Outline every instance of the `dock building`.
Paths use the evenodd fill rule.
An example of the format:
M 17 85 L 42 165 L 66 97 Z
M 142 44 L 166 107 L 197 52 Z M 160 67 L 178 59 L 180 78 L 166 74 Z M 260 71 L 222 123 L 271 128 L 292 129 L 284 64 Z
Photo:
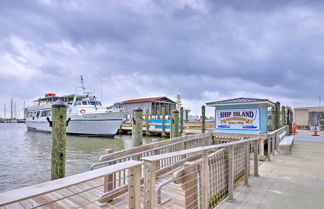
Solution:
M 324 127 L 324 106 L 319 106 L 321 107 L 302 107 L 294 108 L 295 116 L 295 124 L 296 122 L 297 129 L 308 130 L 309 130 L 311 121 L 310 118 L 311 114 L 316 113 L 318 122 L 318 124 L 321 128 L 321 131 Z
M 131 114 L 133 110 L 140 108 L 143 110 L 143 114 L 145 115 L 147 110 L 148 110 L 150 115 L 157 115 L 162 114 L 162 109 L 164 106 L 166 115 L 170 115 L 172 111 L 172 110 L 176 108 L 176 102 L 164 96 L 163 96 L 158 97 L 142 98 L 136 99 L 132 99 L 119 102 L 114 104 L 114 106 L 119 108 L 122 109 L 130 114 Z

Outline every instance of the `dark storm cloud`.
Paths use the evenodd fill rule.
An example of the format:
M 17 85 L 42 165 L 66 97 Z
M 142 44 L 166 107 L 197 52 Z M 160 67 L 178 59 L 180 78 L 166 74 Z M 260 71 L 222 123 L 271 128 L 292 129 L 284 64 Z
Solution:
M 83 74 L 87 76 L 90 84 L 100 90 L 99 79 L 103 80 L 105 92 L 112 94 L 111 102 L 123 99 L 150 96 L 157 94 L 174 95 L 178 93 L 189 100 L 205 101 L 210 99 L 217 100 L 213 95 L 224 97 L 235 96 L 239 91 L 240 96 L 250 96 L 257 95 L 305 104 L 310 104 L 316 94 L 320 94 L 324 59 L 322 55 L 324 51 L 324 28 L 321 24 L 324 20 L 322 1 L 314 1 L 298 0 L 294 1 L 276 0 L 268 1 L 252 0 L 230 1 L 232 0 L 204 1 L 73 1 L 66 0 L 56 1 L 46 0 L 38 1 L 6 1 L 0 3 L 0 55 L 0 65 L 14 71 L 17 66 L 22 69 L 18 72 L 29 72 L 19 77 L 9 73 L 1 75 L 0 87 L 15 79 L 15 86 L 20 88 L 32 81 L 33 91 L 29 95 L 41 95 L 45 90 L 56 89 L 62 93 L 75 88 L 78 75 Z M 16 93 L 9 91 L 4 94 L 8 96 Z

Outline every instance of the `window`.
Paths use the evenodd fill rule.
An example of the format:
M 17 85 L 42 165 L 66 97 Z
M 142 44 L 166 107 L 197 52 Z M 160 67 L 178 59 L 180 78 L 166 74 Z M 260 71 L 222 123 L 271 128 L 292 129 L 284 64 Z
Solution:
M 38 118 L 39 118 L 41 111 L 37 111 L 36 116 Z
M 76 106 L 82 105 L 81 104 L 81 102 L 76 102 Z
M 47 111 L 42 111 L 41 116 L 42 117 L 46 117 L 47 113 Z
M 92 105 L 96 105 L 95 101 L 90 101 L 91 106 Z
M 82 105 L 87 105 L 87 101 L 82 101 Z

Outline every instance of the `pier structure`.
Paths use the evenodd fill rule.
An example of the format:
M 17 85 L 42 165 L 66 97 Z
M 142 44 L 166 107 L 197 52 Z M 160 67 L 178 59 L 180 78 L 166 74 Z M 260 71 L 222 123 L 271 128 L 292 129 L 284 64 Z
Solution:
M 100 157 L 100 161 L 92 166 L 92 171 L 16 190 L 10 191 L 0 194 L 0 208 L 107 208 L 213 208 L 226 199 L 235 201 L 235 189 L 244 184 L 249 186 L 252 176 L 259 176 L 259 166 L 263 162 L 259 160 L 261 140 L 266 141 L 270 144 L 266 156 L 275 155 L 279 152 L 279 143 L 288 133 L 288 125 L 267 134 L 257 134 L 206 133 L 182 136 L 163 141 L 141 146 L 118 152 L 108 153 Z

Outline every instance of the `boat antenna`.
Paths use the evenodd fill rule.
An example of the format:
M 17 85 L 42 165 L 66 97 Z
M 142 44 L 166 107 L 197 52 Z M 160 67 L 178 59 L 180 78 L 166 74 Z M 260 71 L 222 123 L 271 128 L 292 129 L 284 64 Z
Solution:
M 85 90 L 83 77 L 81 74 L 80 78 L 81 76 L 81 82 L 80 80 L 81 84 L 81 87 L 83 91 L 83 94 L 85 94 Z

